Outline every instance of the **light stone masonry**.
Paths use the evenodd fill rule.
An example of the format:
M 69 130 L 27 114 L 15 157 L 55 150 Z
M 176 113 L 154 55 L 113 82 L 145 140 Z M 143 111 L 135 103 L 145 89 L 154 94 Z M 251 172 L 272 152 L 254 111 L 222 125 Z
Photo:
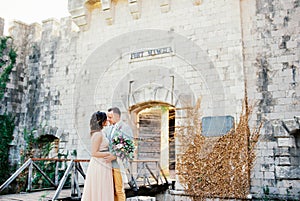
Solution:
M 230 0 L 218 1 L 183 0 L 123 1 L 99 1 L 68 0 L 70 16 L 60 20 L 48 19 L 40 25 L 36 23 L 29 26 L 16 20 L 10 30 L 19 54 L 5 97 L 1 103 L 1 115 L 4 111 L 13 112 L 19 120 L 15 133 L 16 140 L 23 142 L 21 138 L 24 129 L 39 128 L 35 135 L 50 134 L 59 139 L 59 151 L 72 153 L 76 150 L 79 158 L 89 158 L 89 117 L 96 110 L 106 111 L 110 106 L 119 106 L 122 111 L 124 120 L 130 122 L 138 131 L 135 117 L 139 114 L 131 108 L 141 108 L 146 104 L 154 103 L 158 106 L 166 104 L 178 109 L 184 108 L 190 104 L 195 105 L 197 99 L 201 97 L 201 112 L 203 116 L 233 116 L 235 122 L 239 122 L 239 115 L 242 111 L 243 101 L 246 97 L 254 106 L 249 124 L 253 130 L 263 123 L 256 149 L 256 157 L 251 174 L 251 193 L 254 198 L 296 199 L 299 191 L 299 150 L 296 146 L 297 137 L 292 136 L 282 125 L 283 121 L 291 131 L 300 127 L 293 116 L 300 116 L 299 79 L 299 65 L 300 47 L 298 41 L 300 32 L 299 27 L 300 7 L 296 0 L 287 2 L 262 0 L 256 1 L 248 0 L 238 1 Z M 172 53 L 147 56 L 143 55 L 139 58 L 132 59 L 131 55 L 140 52 L 159 49 L 160 48 L 172 48 Z M 175 127 L 184 125 L 185 111 L 177 110 Z M 11 153 L 19 153 L 23 145 L 12 147 Z M 264 195 L 267 185 L 272 195 Z M 0 17 L 0 37 L 3 25 Z M 40 132 L 47 127 L 47 133 Z M 176 143 L 176 151 L 181 145 Z

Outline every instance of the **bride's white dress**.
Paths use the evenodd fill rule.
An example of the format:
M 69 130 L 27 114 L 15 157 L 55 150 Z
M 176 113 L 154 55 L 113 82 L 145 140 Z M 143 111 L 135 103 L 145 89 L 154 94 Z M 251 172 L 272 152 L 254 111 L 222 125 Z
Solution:
M 101 158 L 91 157 L 88 167 L 82 196 L 82 201 L 114 201 L 114 191 L 113 184 L 112 167 L 111 163 L 106 163 L 103 158 Z M 109 141 L 102 132 L 96 132 L 98 133 L 94 133 L 94 135 L 102 135 L 103 139 L 101 144 L 99 148 L 100 151 L 108 151 Z

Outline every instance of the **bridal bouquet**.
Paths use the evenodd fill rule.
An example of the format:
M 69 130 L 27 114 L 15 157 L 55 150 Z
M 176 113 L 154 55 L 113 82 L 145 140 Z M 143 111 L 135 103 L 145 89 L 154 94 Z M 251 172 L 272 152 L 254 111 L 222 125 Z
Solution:
M 118 133 L 114 138 L 113 136 L 110 146 L 110 150 L 112 150 L 112 153 L 116 156 L 123 160 L 126 159 L 128 160 L 133 159 L 134 152 L 135 148 L 133 140 L 130 139 L 124 136 L 120 133 Z

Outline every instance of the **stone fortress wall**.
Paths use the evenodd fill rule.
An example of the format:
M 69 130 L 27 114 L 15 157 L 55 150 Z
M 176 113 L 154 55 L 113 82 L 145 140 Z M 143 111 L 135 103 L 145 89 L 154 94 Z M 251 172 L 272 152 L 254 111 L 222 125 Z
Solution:
M 12 74 L 1 112 L 5 110 L 17 114 L 18 120 L 11 156 L 13 161 L 18 161 L 23 129 L 42 128 L 36 135 L 51 134 L 60 139 L 59 148 L 62 153 L 77 151 L 79 158 L 89 158 L 89 142 L 88 123 L 91 113 L 96 110 L 105 110 L 112 105 L 120 106 L 124 118 L 128 123 L 135 124 L 127 110 L 133 106 L 152 101 L 167 103 L 181 109 L 195 102 L 199 96 L 202 100 L 201 105 L 203 116 L 214 116 L 231 115 L 238 121 L 246 91 L 250 102 L 256 103 L 250 123 L 252 129 L 256 129 L 260 122 L 264 122 L 257 148 L 257 156 L 251 176 L 251 193 L 259 198 L 267 187 L 271 194 L 282 196 L 290 195 L 296 198 L 300 193 L 299 174 L 299 150 L 296 146 L 296 137 L 289 135 L 282 126 L 282 120 L 291 131 L 299 127 L 294 118 L 300 116 L 299 95 L 299 30 L 300 3 L 296 0 L 287 1 L 247 0 L 236 1 L 232 0 L 213 0 L 209 1 L 193 0 L 157 0 L 153 1 L 139 0 L 99 1 L 69 0 L 70 16 L 59 20 L 47 19 L 41 25 L 36 23 L 29 25 L 16 21 L 10 29 L 10 34 L 14 39 L 18 52 L 17 64 Z M 176 116 L 184 115 L 177 111 Z M 181 120 L 176 120 L 179 126 Z

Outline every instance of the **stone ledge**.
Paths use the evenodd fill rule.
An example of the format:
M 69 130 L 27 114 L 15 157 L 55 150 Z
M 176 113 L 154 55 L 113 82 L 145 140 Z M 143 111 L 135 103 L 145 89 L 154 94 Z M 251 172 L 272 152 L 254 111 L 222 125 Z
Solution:
M 188 196 L 185 191 L 181 190 L 169 190 L 170 194 L 173 195 L 179 195 Z

